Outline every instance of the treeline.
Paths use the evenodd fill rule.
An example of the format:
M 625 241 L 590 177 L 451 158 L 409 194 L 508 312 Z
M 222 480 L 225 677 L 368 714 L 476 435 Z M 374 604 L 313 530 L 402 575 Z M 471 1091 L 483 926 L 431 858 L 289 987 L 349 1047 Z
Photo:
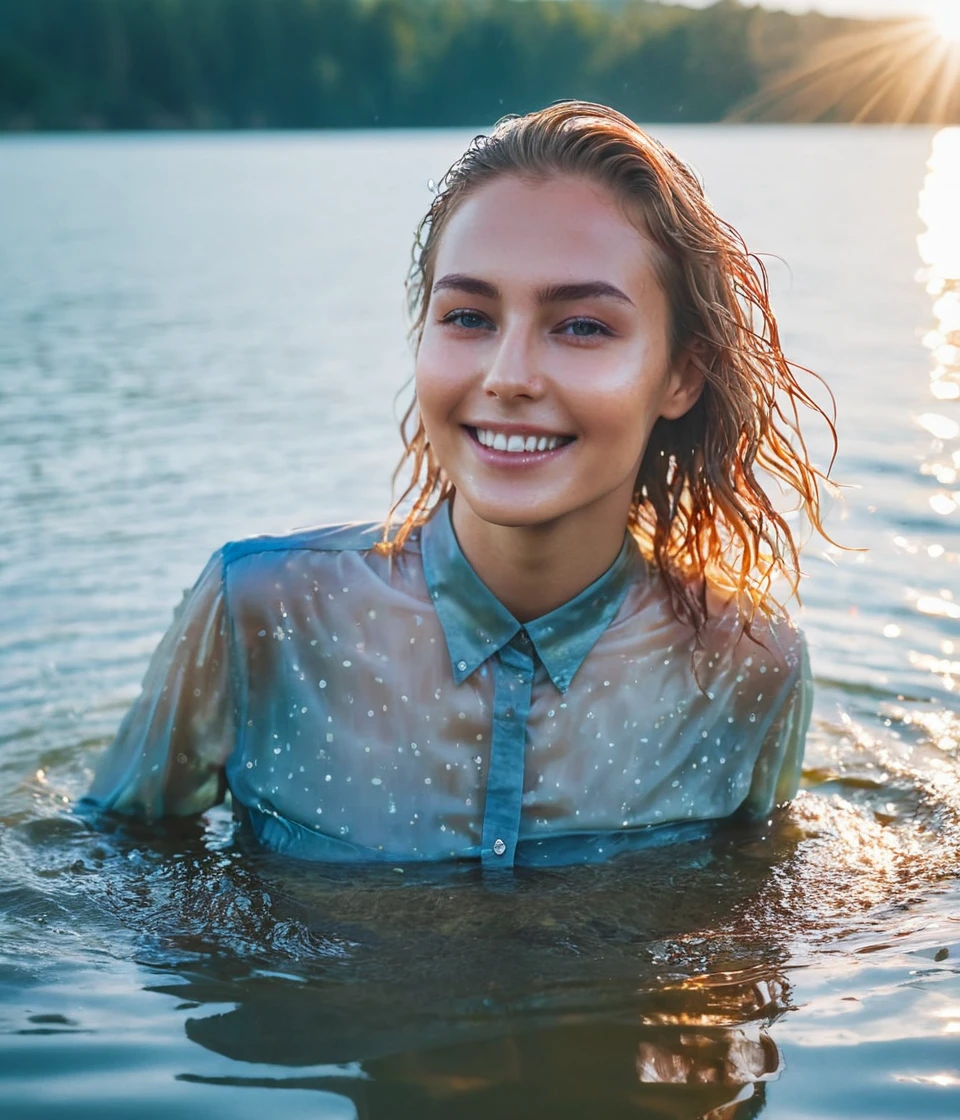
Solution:
M 753 104 L 774 75 L 792 70 L 854 23 L 813 14 L 798 17 L 724 0 L 704 10 L 637 0 L 319 0 L 0 0 L 0 129 L 287 128 L 475 125 L 568 96 L 604 101 L 643 121 L 711 121 Z M 837 120 L 848 110 L 828 109 Z

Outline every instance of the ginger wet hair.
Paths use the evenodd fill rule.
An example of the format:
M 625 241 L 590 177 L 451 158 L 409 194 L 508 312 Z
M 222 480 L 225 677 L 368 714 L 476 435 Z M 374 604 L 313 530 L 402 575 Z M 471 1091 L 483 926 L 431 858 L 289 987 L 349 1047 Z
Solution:
M 796 377 L 808 372 L 785 359 L 770 302 L 766 270 L 735 229 L 714 213 L 696 176 L 679 159 L 622 114 L 602 105 L 569 100 L 521 117 L 504 118 L 489 135 L 479 135 L 440 181 L 432 204 L 418 229 L 406 288 L 414 344 L 421 336 L 433 281 L 437 249 L 451 215 L 471 193 L 503 175 L 540 181 L 561 175 L 584 177 L 606 188 L 620 201 L 625 215 L 657 248 L 657 274 L 669 302 L 672 352 L 688 351 L 706 380 L 700 398 L 681 419 L 656 421 L 639 469 L 627 526 L 665 581 L 674 613 L 700 634 L 708 618 L 708 587 L 739 598 L 748 630 L 753 613 L 780 614 L 773 586 L 782 577 L 794 593 L 799 579 L 797 543 L 783 514 L 774 507 L 757 477 L 757 470 L 794 493 L 809 523 L 821 533 L 820 484 L 827 476 L 811 463 L 800 429 L 801 407 L 823 417 L 837 446 L 833 423 Z M 407 480 L 390 514 L 381 549 L 397 553 L 408 537 L 454 490 L 431 446 L 414 400 L 400 425 L 405 449 L 395 476 Z M 405 518 L 392 529 L 397 510 L 410 501 Z

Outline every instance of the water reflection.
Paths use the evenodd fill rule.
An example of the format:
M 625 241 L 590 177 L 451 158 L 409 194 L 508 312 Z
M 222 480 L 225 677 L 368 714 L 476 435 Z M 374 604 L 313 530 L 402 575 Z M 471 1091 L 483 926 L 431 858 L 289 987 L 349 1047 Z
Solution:
M 920 198 L 919 214 L 927 228 L 918 240 L 921 257 L 926 267 L 923 274 L 928 292 L 932 297 L 936 327 L 928 333 L 924 341 L 933 354 L 934 366 L 931 375 L 931 392 L 936 401 L 948 402 L 960 399 L 960 128 L 945 128 L 935 136 L 926 179 Z M 952 512 L 960 501 L 957 479 L 960 466 L 960 446 L 956 446 L 960 427 L 955 409 L 947 404 L 943 409 L 922 415 L 918 421 L 942 447 L 935 448 L 935 457 L 929 461 L 929 469 L 944 488 L 935 496 L 939 505 L 931 504 L 936 511 L 945 514 Z
M 924 267 L 921 276 L 931 297 L 935 326 L 924 336 L 924 345 L 932 352 L 931 393 L 936 405 L 915 418 L 918 425 L 932 437 L 929 451 L 920 468 L 922 474 L 935 480 L 937 487 L 927 498 L 930 509 L 937 517 L 952 518 L 960 511 L 960 128 L 952 127 L 939 130 L 934 139 L 925 182 L 919 198 L 919 214 L 926 228 L 917 241 Z M 956 691 L 960 670 L 953 639 L 944 637 L 937 652 L 910 650 L 909 663 L 937 675 L 947 691 Z M 952 623 L 960 618 L 960 604 L 950 586 L 931 591 L 911 593 L 915 609 L 922 615 Z M 956 554 L 935 541 L 924 549 L 931 560 L 945 563 L 956 562 Z
M 492 886 L 474 867 L 428 869 L 419 875 L 295 867 L 271 857 L 212 850 L 184 830 L 167 838 L 164 851 L 133 850 L 120 836 L 111 873 L 115 903 L 137 935 L 136 959 L 164 977 L 149 987 L 190 1008 L 183 1028 L 190 1042 L 237 1065 L 211 1071 L 201 1060 L 177 1073 L 183 1082 L 335 1093 L 362 1118 L 440 1117 L 585 1116 L 729 1120 L 758 1116 L 783 1063 L 770 1027 L 792 1007 L 781 934 L 796 835 L 740 836 L 593 867 L 522 874 Z
M 194 1082 L 328 1091 L 350 1100 L 360 1118 L 449 1116 L 454 1106 L 459 1117 L 591 1115 L 726 1120 L 758 1116 L 765 1102 L 765 1083 L 779 1075 L 783 1059 L 767 1028 L 789 1007 L 789 990 L 782 976 L 761 966 L 735 973 L 719 973 L 633 994 L 614 1015 L 591 1008 L 557 1010 L 546 996 L 524 1012 L 494 999 L 479 1000 L 470 1014 L 458 1000 L 396 985 L 370 991 L 346 978 L 306 981 L 289 976 L 234 975 L 206 964 L 202 972 L 156 990 L 204 1006 L 229 1001 L 233 1008 L 190 1017 L 185 1025 L 189 1039 L 208 1050 L 245 1064 L 274 1066 L 267 1078 L 258 1070 L 218 1079 L 184 1072 L 180 1078 Z M 437 962 L 437 979 L 460 988 L 455 973 Z

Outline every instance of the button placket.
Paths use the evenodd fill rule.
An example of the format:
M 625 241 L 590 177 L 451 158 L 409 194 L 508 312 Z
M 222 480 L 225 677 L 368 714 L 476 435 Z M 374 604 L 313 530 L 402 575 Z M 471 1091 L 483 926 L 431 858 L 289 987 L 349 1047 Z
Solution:
M 481 861 L 485 867 L 503 869 L 513 866 L 521 814 L 527 722 L 531 701 L 534 664 L 531 652 L 525 652 L 511 644 L 502 648 L 494 660 L 494 704 L 492 736 L 485 802 L 481 848 Z

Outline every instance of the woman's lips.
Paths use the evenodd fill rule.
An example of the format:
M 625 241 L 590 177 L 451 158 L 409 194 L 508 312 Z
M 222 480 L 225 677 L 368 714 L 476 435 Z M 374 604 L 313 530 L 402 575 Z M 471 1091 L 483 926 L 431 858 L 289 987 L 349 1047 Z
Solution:
M 575 437 L 531 429 L 510 430 L 464 425 L 465 429 L 478 452 L 486 460 L 500 465 L 519 464 L 528 464 L 546 461 L 560 454 L 575 441 Z

